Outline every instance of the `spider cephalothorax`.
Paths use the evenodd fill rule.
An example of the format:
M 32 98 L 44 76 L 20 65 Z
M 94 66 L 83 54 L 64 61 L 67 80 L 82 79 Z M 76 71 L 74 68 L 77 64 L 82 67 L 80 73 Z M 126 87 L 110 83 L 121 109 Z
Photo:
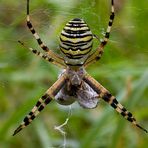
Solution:
M 80 69 L 75 70 L 68 68 L 62 74 L 65 72 L 65 75 L 67 75 L 67 80 L 61 89 L 55 97 L 55 100 L 59 103 L 63 105 L 69 105 L 76 101 L 83 107 L 86 108 L 95 108 L 97 106 L 99 99 L 98 100 L 98 95 L 84 80 L 83 82 L 83 78 L 86 72 L 84 68 L 82 67 L 78 68 Z
M 47 61 L 52 63 L 64 69 L 60 75 L 58 79 L 45 93 L 37 102 L 36 104 L 29 113 L 24 119 L 22 123 L 15 131 L 13 135 L 17 134 L 21 130 L 32 122 L 32 121 L 45 107 L 45 106 L 51 102 L 51 100 L 55 100 L 59 103 L 63 105 L 67 105 L 71 104 L 76 100 L 82 107 L 87 108 L 95 108 L 97 105 L 99 100 L 102 99 L 110 105 L 119 113 L 126 119 L 139 128 L 148 133 L 148 131 L 139 125 L 136 120 L 130 112 L 118 102 L 114 96 L 105 88 L 85 71 L 85 67 L 96 61 L 100 59 L 103 53 L 103 47 L 107 44 L 109 37 L 114 18 L 114 5 L 113 0 L 111 0 L 111 13 L 110 18 L 105 36 L 98 47 L 94 52 L 90 54 L 92 47 L 92 43 L 93 35 L 90 30 L 88 26 L 82 19 L 76 18 L 68 22 L 64 28 L 61 34 L 60 39 L 60 49 L 64 55 L 63 57 L 57 55 L 48 48 L 42 41 L 34 29 L 30 20 L 29 11 L 29 0 L 27 0 L 27 25 L 30 30 L 37 41 L 39 45 L 45 52 L 44 54 L 40 52 L 35 49 L 29 48 L 33 53 L 41 57 Z M 23 42 L 18 41 L 23 45 Z

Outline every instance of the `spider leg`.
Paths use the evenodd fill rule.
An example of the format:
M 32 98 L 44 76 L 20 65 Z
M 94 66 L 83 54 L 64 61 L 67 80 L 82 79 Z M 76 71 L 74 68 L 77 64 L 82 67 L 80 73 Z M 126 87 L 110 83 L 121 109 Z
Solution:
M 61 63 L 60 64 L 57 60 L 56 62 L 52 57 L 49 57 L 51 56 L 44 53 L 41 53 L 41 52 L 35 49 L 29 47 L 24 44 L 23 42 L 19 41 L 18 41 L 20 44 L 26 48 L 27 48 L 34 54 L 42 58 L 47 61 L 52 63 L 58 66 L 59 67 L 60 67 L 64 69 L 66 68 L 65 64 Z
M 114 19 L 115 14 L 114 11 L 114 0 L 111 0 L 111 13 L 107 29 L 105 35 L 105 36 L 103 40 L 102 42 L 101 40 L 101 43 L 93 54 L 91 54 L 85 62 L 84 66 L 86 67 L 92 63 L 98 61 L 101 57 L 102 56 L 104 47 L 107 43 L 110 35 L 111 29 Z
M 42 49 L 52 58 L 56 60 L 54 61 L 58 61 L 58 63 L 63 63 L 61 64 L 65 65 L 63 58 L 61 58 L 61 57 L 57 55 L 53 52 L 50 50 L 49 49 L 43 42 L 35 30 L 30 20 L 29 9 L 29 0 L 27 0 L 27 26 L 37 41 L 37 42 Z
M 141 129 L 147 133 L 148 133 L 148 131 L 141 126 L 137 123 L 135 118 L 133 117 L 132 113 L 128 111 L 125 107 L 120 104 L 112 94 L 99 83 L 93 78 L 88 74 L 85 75 L 83 80 L 95 91 L 99 94 L 99 97 L 103 99 L 103 100 L 109 104 L 119 113 L 126 119 L 132 123 L 134 125 Z
M 24 119 L 23 121 L 18 128 L 14 131 L 13 136 L 15 135 L 28 125 L 33 121 L 36 117 L 45 107 L 45 106 L 51 102 L 51 100 L 53 100 L 55 95 L 56 95 L 63 86 L 65 84 L 67 77 L 67 76 L 63 74 L 48 90 L 46 92 L 37 102 L 36 104 L 29 113 Z

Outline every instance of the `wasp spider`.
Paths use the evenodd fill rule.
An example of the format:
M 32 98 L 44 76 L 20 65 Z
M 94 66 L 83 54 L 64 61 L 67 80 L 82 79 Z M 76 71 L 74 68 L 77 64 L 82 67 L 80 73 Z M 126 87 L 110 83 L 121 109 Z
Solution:
M 45 93 L 37 102 L 33 108 L 25 118 L 18 128 L 15 130 L 13 135 L 17 134 L 20 131 L 32 122 L 36 117 L 45 107 L 48 104 L 53 100 L 56 100 L 60 104 L 65 105 L 69 105 L 76 101 L 84 108 L 95 108 L 97 105 L 99 100 L 102 99 L 110 105 L 119 113 L 126 119 L 139 128 L 148 133 L 148 131 L 139 125 L 136 120 L 130 112 L 118 102 L 114 96 L 105 88 L 85 71 L 85 68 L 89 65 L 99 60 L 103 53 L 103 47 L 107 44 L 109 37 L 114 18 L 114 4 L 113 0 L 111 0 L 111 13 L 107 29 L 103 40 L 95 51 L 91 52 L 92 49 L 93 39 L 94 36 L 91 31 L 87 24 L 81 19 L 77 18 L 73 19 L 67 23 L 61 33 L 60 37 L 60 41 L 59 48 L 63 55 L 63 57 L 57 55 L 48 48 L 42 41 L 34 29 L 30 20 L 29 11 L 29 0 L 27 0 L 27 25 L 29 29 L 37 41 L 39 45 L 45 53 L 42 53 L 33 48 L 29 48 L 33 53 L 50 62 L 64 69 L 60 75 L 58 79 Z M 21 41 L 20 43 L 24 45 Z

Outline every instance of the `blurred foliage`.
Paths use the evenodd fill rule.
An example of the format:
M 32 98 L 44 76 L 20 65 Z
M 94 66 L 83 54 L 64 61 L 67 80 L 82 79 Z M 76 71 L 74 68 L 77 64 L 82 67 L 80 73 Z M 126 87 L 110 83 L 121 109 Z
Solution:
M 14 130 L 20 123 L 23 118 L 30 110 L 41 95 L 56 81 L 59 70 L 56 66 L 52 65 L 33 55 L 16 42 L 20 39 L 29 46 L 39 49 L 38 45 L 27 28 L 25 20 L 26 14 L 26 0 L 19 1 L 5 0 L 1 0 L 0 3 L 0 148 L 14 148 L 18 147 L 25 148 L 37 148 L 62 147 L 63 141 L 63 136 L 58 132 L 54 130 L 54 126 L 63 123 L 67 117 L 69 108 L 59 105 L 55 102 L 50 103 L 46 108 L 33 123 L 14 137 L 11 136 Z M 116 4 L 116 15 L 109 43 L 105 48 L 105 52 L 101 60 L 88 68 L 87 71 L 97 80 L 115 95 L 119 101 L 123 104 L 132 112 L 143 127 L 148 128 L 148 49 L 147 38 L 148 14 L 147 1 L 131 0 L 115 0 Z M 68 123 L 64 129 L 67 133 L 67 147 L 72 148 L 114 148 L 118 147 L 123 148 L 146 148 L 148 145 L 148 137 L 144 132 L 133 126 L 119 115 L 109 106 L 101 100 L 97 108 L 90 110 L 82 109 L 76 102 L 72 107 L 72 114 Z M 65 23 L 71 19 L 77 17 L 85 19 L 93 32 L 102 38 L 108 23 L 110 11 L 110 0 L 33 0 L 30 4 L 32 22 L 37 31 L 48 46 L 59 54 L 58 47 L 58 37 Z M 94 50 L 98 43 L 94 40 Z

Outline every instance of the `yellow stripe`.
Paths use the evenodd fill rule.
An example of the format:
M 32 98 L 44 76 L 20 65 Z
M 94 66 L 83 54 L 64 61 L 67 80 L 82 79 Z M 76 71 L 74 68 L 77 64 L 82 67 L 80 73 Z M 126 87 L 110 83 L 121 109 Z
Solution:
M 90 28 L 86 27 L 76 28 L 65 26 L 64 29 L 69 30 L 76 31 L 80 31 L 78 30 L 82 31 L 80 30 L 86 30 Z
M 74 51 L 70 50 L 65 50 L 64 48 L 60 47 L 60 48 L 65 54 L 69 54 L 75 56 L 80 54 L 84 54 L 88 53 L 91 49 L 92 48 L 89 48 L 83 51 L 78 50 Z
M 70 41 L 74 43 L 76 43 L 82 41 L 86 42 L 93 38 L 92 36 L 88 36 L 80 38 L 69 38 L 62 35 L 61 34 L 61 39 L 64 41 Z

